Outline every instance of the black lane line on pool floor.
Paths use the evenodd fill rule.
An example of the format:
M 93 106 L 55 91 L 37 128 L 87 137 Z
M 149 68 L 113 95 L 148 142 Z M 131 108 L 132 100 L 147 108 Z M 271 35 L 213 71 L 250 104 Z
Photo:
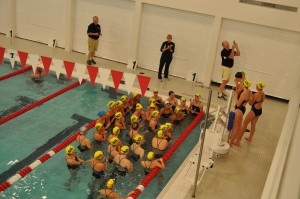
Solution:
M 88 123 L 90 123 L 95 120 L 93 120 L 77 114 L 72 114 L 71 118 L 77 121 L 79 121 L 78 122 L 71 126 L 69 126 L 50 139 L 43 145 L 37 148 L 34 152 L 11 167 L 11 168 L 0 174 L 0 184 L 4 183 L 9 178 L 14 175 L 19 171 L 27 166 L 36 160 L 51 149 L 62 141 L 66 139 L 78 131 L 80 128 Z
M 15 97 L 16 105 L 11 107 L 8 109 L 4 111 L 0 114 L 0 119 L 1 119 L 21 109 L 31 104 L 32 104 L 37 101 L 37 100 L 29 98 L 30 97 L 22 96 L 18 96 L 16 98 Z

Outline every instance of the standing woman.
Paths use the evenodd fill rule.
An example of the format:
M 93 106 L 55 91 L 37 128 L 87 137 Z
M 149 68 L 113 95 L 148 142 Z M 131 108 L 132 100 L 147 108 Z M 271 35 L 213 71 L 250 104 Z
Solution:
M 265 98 L 265 94 L 264 94 L 263 90 L 265 87 L 266 86 L 264 82 L 258 82 L 256 86 L 257 93 L 254 94 L 252 98 L 249 102 L 250 105 L 252 105 L 251 110 L 247 115 L 243 123 L 243 125 L 238 137 L 238 141 L 240 141 L 243 136 L 245 131 L 246 131 L 247 126 L 251 121 L 251 128 L 249 137 L 244 138 L 251 143 L 253 136 L 255 132 L 255 127 L 257 122 L 259 118 L 262 113 L 262 105 Z
M 242 124 L 243 116 L 246 110 L 246 106 L 251 97 L 252 92 L 248 89 L 251 85 L 251 81 L 249 80 L 244 80 L 243 85 L 243 90 L 241 94 L 237 100 L 235 108 L 235 116 L 233 125 L 232 134 L 229 143 L 231 147 L 234 144 L 238 146 L 239 146 L 238 135 L 242 127 Z
M 164 78 L 167 79 L 168 79 L 169 70 L 169 66 L 172 60 L 174 51 L 175 51 L 175 45 L 172 41 L 172 35 L 168 34 L 167 37 L 167 41 L 163 42 L 161 47 L 160 50 L 162 53 L 160 61 L 158 76 L 158 80 L 159 78 L 161 82 L 162 80 L 162 72 L 164 65 L 165 67 L 164 74 Z

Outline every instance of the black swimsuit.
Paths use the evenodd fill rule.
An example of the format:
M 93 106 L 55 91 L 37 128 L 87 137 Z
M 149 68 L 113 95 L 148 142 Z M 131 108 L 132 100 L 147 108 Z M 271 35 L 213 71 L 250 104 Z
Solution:
M 97 164 L 97 161 L 95 165 L 95 161 L 94 160 L 93 165 L 93 171 L 92 176 L 93 176 L 98 179 L 104 177 L 105 175 L 104 171 L 95 171 L 94 168 L 96 164 Z
M 117 164 L 115 164 L 115 168 L 118 174 L 122 176 L 125 176 L 126 175 L 128 171 L 127 168 L 123 168 L 120 164 L 123 159 L 125 159 L 125 157 L 121 158 L 121 156 L 119 156 L 119 163 Z
M 132 151 L 133 153 L 132 158 L 136 161 L 140 159 L 140 156 L 135 154 L 136 153 L 134 153 L 136 149 L 140 147 L 141 146 L 137 145 L 136 146 Z
M 248 102 L 248 100 L 243 100 L 242 104 L 239 106 L 237 106 L 236 104 L 235 109 L 241 110 L 243 114 L 243 116 L 246 110 L 246 108 L 243 104 L 246 102 Z
M 161 143 L 163 139 L 162 138 L 159 142 L 157 139 L 157 148 L 152 147 L 153 149 L 154 154 L 155 152 L 155 158 L 161 158 L 163 155 L 164 150 L 160 150 L 159 148 L 159 144 Z
M 80 144 L 77 148 L 82 152 L 86 151 L 87 149 L 88 151 L 88 147 L 87 146 L 83 146 L 81 145 L 82 139 L 79 139 L 79 144 Z
M 73 170 L 74 170 L 79 168 L 79 165 L 74 165 L 67 163 L 67 168 Z M 79 160 L 75 155 L 75 160 L 79 162 Z
M 256 109 L 255 106 L 256 104 L 261 103 L 263 102 L 263 97 L 262 99 L 261 101 L 255 101 L 252 106 L 251 109 L 254 113 L 255 115 L 255 117 L 257 117 L 261 115 L 262 115 L 262 108 L 260 109 Z M 262 98 L 263 96 L 263 95 L 262 93 Z

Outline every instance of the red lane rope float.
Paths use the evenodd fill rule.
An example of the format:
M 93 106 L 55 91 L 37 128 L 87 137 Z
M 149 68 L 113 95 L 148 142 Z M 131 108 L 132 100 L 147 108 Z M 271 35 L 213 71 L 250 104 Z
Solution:
M 47 153 L 42 156 L 26 167 L 18 172 L 13 176 L 11 177 L 6 181 L 0 185 L 0 192 L 2 192 L 12 185 L 14 183 L 25 176 L 29 173 L 34 169 L 49 159 L 54 155 L 74 141 L 76 140 L 76 138 L 80 133 L 79 131 L 67 139 L 62 142 L 54 148 Z M 86 126 L 87 130 L 91 129 L 92 128 L 95 126 L 96 120 Z
M 0 81 L 4 80 L 17 75 L 20 74 L 21 74 L 32 69 L 32 66 L 29 66 L 22 68 L 16 71 L 5 75 L 0 77 Z
M 77 82 L 74 83 L 52 94 L 46 97 L 31 104 L 9 115 L 1 119 L 0 120 L 0 125 L 1 125 L 20 115 L 42 104 L 62 94 L 67 91 L 72 89 L 80 85 L 81 85 L 78 80 Z M 87 80 L 83 79 L 82 82 L 83 83 Z
M 181 135 L 176 141 L 165 154 L 162 158 L 163 158 L 164 162 L 168 162 L 167 161 L 179 147 L 185 139 L 190 133 L 196 125 L 200 122 L 204 115 L 204 112 L 201 112 L 192 122 L 185 130 Z M 160 170 L 160 168 L 156 167 L 155 168 L 151 170 L 151 171 L 140 183 L 137 187 L 137 188 L 133 190 L 133 193 L 126 199 L 136 199 L 144 189 L 151 181 L 157 174 Z

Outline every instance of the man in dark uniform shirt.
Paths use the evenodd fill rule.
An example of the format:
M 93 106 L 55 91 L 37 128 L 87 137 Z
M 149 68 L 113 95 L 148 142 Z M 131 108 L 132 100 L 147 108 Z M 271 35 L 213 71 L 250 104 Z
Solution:
M 168 34 L 170 35 L 167 35 L 167 41 L 163 42 L 161 47 L 160 50 L 162 53 L 160 61 L 158 76 L 158 80 L 159 78 L 161 82 L 162 80 L 162 71 L 165 64 L 164 77 L 166 79 L 168 79 L 169 70 L 169 66 L 172 60 L 173 55 L 175 48 L 175 44 L 171 41 L 172 39 L 172 35 Z
M 229 48 L 229 44 L 228 41 L 223 41 L 222 43 L 223 49 L 221 52 L 222 63 L 221 70 L 222 78 L 222 82 L 219 88 L 218 97 L 219 98 L 226 100 L 226 94 L 224 94 L 224 89 L 230 78 L 231 68 L 233 67 L 234 63 L 234 56 L 239 56 L 240 54 L 239 48 L 237 44 L 237 43 L 234 42 L 232 46 L 232 49 Z M 236 51 L 233 50 L 236 49 Z
M 89 51 L 87 63 L 88 65 L 95 64 L 97 63 L 93 60 L 94 55 L 96 50 L 97 52 L 98 46 L 99 41 L 98 40 L 101 35 L 101 28 L 99 24 L 98 23 L 98 18 L 99 17 L 95 16 L 93 18 L 93 23 L 91 23 L 88 27 L 87 31 L 88 39 L 88 51 Z

